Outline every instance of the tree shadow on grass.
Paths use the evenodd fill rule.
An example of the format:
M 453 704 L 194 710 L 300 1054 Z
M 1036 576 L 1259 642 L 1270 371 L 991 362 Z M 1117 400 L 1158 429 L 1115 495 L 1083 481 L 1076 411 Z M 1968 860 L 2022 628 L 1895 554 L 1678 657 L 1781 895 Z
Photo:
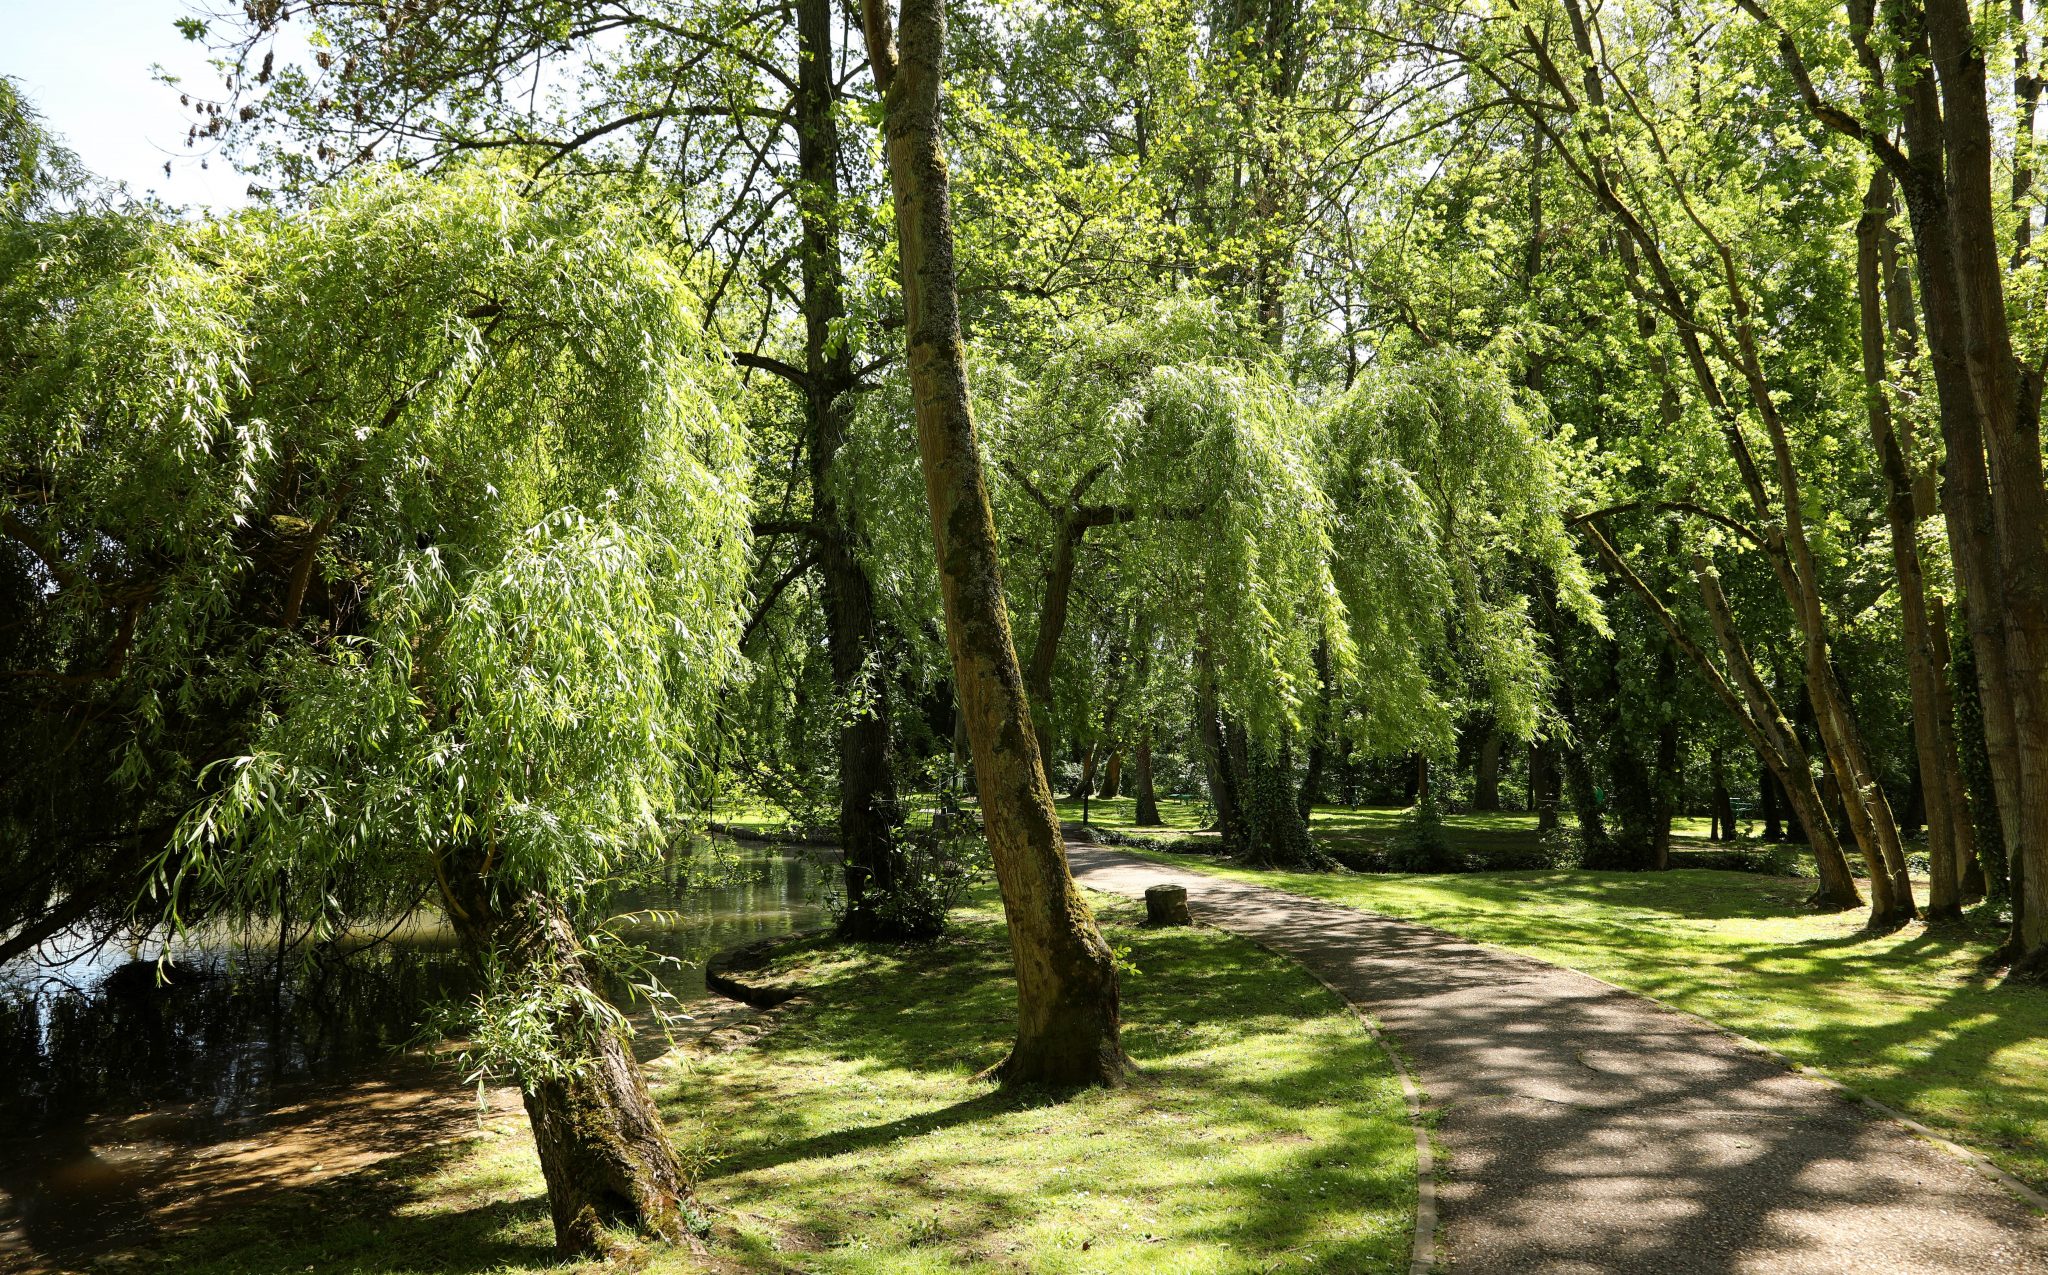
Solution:
M 421 1185 L 464 1157 L 471 1148 L 464 1141 L 426 1147 L 335 1178 L 195 1219 L 177 1229 L 124 1234 L 115 1249 L 102 1244 L 73 1247 L 36 1245 L 36 1257 L 54 1265 L 128 1269 L 136 1252 L 182 1272 L 234 1272 L 238 1275 L 295 1275 L 310 1269 L 384 1273 L 431 1272 L 460 1275 L 553 1261 L 546 1198 L 540 1194 L 486 1201 L 458 1208 L 421 1208 Z M 513 1237 L 521 1227 L 539 1223 L 543 1239 L 531 1243 Z

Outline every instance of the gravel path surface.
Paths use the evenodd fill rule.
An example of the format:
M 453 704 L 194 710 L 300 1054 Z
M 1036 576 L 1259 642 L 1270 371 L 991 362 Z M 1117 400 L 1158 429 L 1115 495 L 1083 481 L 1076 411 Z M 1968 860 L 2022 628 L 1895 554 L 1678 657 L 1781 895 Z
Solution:
M 1090 888 L 1132 896 L 1159 882 L 1185 885 L 1196 918 L 1257 941 L 1298 961 L 1375 1020 L 1405 1056 L 1439 1118 L 1435 1135 L 1446 1160 L 1437 1193 L 1441 1218 L 1437 1265 L 1458 1274 L 1727 1273 L 1835 1274 L 2048 1272 L 2048 1222 L 1962 1160 L 1823 1084 L 1794 1073 L 1708 1025 L 1569 970 L 1479 946 L 1424 926 L 1148 862 L 1096 846 L 1068 845 L 1075 878 Z

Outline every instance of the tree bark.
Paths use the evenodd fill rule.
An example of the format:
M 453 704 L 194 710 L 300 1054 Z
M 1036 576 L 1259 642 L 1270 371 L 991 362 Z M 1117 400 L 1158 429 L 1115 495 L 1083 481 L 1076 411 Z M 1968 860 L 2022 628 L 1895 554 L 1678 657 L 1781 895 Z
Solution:
M 601 1255 L 608 1251 L 606 1228 L 620 1226 L 669 1241 L 686 1240 L 697 1206 L 641 1071 L 620 1033 L 583 1003 L 599 996 L 566 909 L 558 902 L 538 893 L 509 891 L 493 883 L 481 868 L 486 856 L 473 852 L 451 856 L 445 896 L 459 939 L 473 960 L 496 962 L 515 986 L 567 984 L 577 990 L 549 1027 L 557 1047 L 573 1054 L 565 1074 L 526 1079 L 523 1096 L 548 1191 L 558 1253 L 564 1257 Z
M 1781 801 L 1782 789 L 1768 763 L 1761 759 L 1758 779 L 1760 815 L 1763 821 L 1762 839 L 1769 843 L 1779 843 L 1786 839 L 1785 831 L 1781 821 Z
M 2003 587 L 2003 666 L 1994 672 L 2009 703 L 2017 773 L 2014 809 L 2001 808 L 2013 880 L 2013 970 L 2031 978 L 2048 972 L 2048 489 L 2044 489 L 2039 424 L 2040 380 L 2018 364 L 2007 314 L 1992 192 L 1993 136 L 1986 85 L 1987 60 L 1970 7 L 1961 0 L 1927 0 L 1926 31 L 1941 89 L 1940 125 L 1948 167 L 1946 190 L 1964 363 L 1981 417 L 1997 566 Z M 1975 470 L 1976 452 L 1951 450 L 1949 470 Z M 1980 671 L 1992 671 L 1993 662 L 1979 649 Z M 1986 703 L 1987 737 L 1993 708 Z
M 1887 386 L 1888 323 L 1884 299 L 1883 238 L 1891 202 L 1891 179 L 1881 169 L 1871 177 L 1857 229 L 1857 276 L 1867 423 L 1886 486 L 1886 512 L 1908 672 L 1917 770 L 1926 819 L 1930 866 L 1930 886 L 1926 920 L 1943 923 L 1961 918 L 1960 883 L 1950 806 L 1955 763 L 1952 747 L 1944 760 L 1942 744 L 1947 735 L 1938 685 L 1942 677 L 1931 632 L 1918 547 L 1913 477 L 1905 453 L 1911 439 L 1902 439 L 1892 417 Z
M 1631 569 L 1598 526 L 1588 519 L 1579 524 L 1601 560 L 1646 604 L 1677 648 L 1688 658 L 1748 736 L 1753 747 L 1779 781 L 1790 804 L 1806 829 L 1815 857 L 1821 884 L 1810 902 L 1840 911 L 1861 904 L 1861 899 L 1831 822 L 1827 819 L 1802 746 L 1775 699 L 1758 674 L 1737 630 L 1710 564 L 1699 554 L 1693 555 L 1693 574 L 1727 669 L 1726 677 L 1643 580 Z M 1873 911 L 1872 926 L 1895 924 L 1888 914 Z M 1883 875 L 1883 861 L 1865 849 L 1874 873 Z
M 812 493 L 812 524 L 834 692 L 842 704 L 859 704 L 859 712 L 845 713 L 836 733 L 839 791 L 839 837 L 846 864 L 846 908 L 839 931 L 847 937 L 870 940 L 925 937 L 904 927 L 901 911 L 888 906 L 904 872 L 887 680 L 879 666 L 873 586 L 859 553 L 861 537 L 853 509 L 842 506 L 837 471 L 857 382 L 852 345 L 836 333 L 846 316 L 839 234 L 839 144 L 832 53 L 833 10 L 829 0 L 797 0 L 798 72 L 795 99 L 801 196 L 797 202 L 802 231 L 800 270 L 805 338 L 804 424 Z
M 1474 809 L 1481 811 L 1496 811 L 1500 810 L 1499 780 L 1501 737 L 1498 727 L 1489 722 L 1479 742 L 1475 759 Z
M 862 0 L 863 25 L 874 77 L 882 91 L 886 157 L 894 199 L 909 373 L 955 683 L 967 721 L 986 830 L 1011 934 L 1018 984 L 1019 1029 L 1014 1049 L 997 1070 L 1005 1083 L 1116 1084 L 1127 1067 L 1119 1036 L 1119 989 L 1114 959 L 1070 873 L 1015 651 L 999 573 L 998 545 L 971 412 L 959 316 L 953 234 L 940 117 L 946 29 L 943 0 L 904 0 L 899 46 L 886 0 Z
M 1158 805 L 1154 782 L 1151 731 L 1149 724 L 1144 727 L 1135 755 L 1134 795 L 1136 804 L 1134 825 L 1144 827 L 1162 826 L 1163 822 Z
M 1554 831 L 1558 823 L 1559 783 L 1556 746 L 1548 742 L 1532 742 L 1529 749 L 1530 796 L 1532 806 L 1537 816 L 1537 833 L 1542 834 Z
M 1731 841 L 1737 839 L 1737 823 L 1729 790 L 1726 783 L 1723 755 L 1719 749 L 1715 749 L 1710 756 L 1712 793 L 1710 797 L 1713 828 L 1712 839 L 1718 842 Z

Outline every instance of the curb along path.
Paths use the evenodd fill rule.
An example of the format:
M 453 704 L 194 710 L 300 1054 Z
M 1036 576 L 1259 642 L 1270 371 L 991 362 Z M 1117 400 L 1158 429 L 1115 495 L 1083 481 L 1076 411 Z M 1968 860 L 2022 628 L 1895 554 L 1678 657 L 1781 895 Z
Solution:
M 1448 1159 L 1437 1192 L 1437 1266 L 1457 1273 L 1870 1275 L 2048 1273 L 2048 1225 L 1987 1177 L 1829 1085 L 1793 1073 L 1710 1026 L 1569 970 L 1472 944 L 1421 925 L 1154 863 L 1098 847 L 1068 844 L 1074 877 L 1088 888 L 1132 896 L 1159 882 L 1184 885 L 1195 917 L 1288 955 L 1373 1019 L 1399 1048 L 1439 1116 L 1436 1139 Z

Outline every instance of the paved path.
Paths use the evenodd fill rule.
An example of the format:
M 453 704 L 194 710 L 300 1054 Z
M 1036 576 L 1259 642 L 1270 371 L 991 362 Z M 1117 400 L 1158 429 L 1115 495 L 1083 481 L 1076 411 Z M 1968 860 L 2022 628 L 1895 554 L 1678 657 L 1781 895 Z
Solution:
M 2048 1223 L 1966 1163 L 1816 1081 L 1797 1075 L 1700 1022 L 1571 971 L 1465 942 L 1424 926 L 1148 862 L 1097 847 L 1069 845 L 1075 876 L 1089 888 L 1130 895 L 1161 881 L 1186 885 L 1196 917 L 1276 949 L 1305 965 L 1373 1018 L 1404 1053 L 1439 1117 L 1436 1140 L 1448 1158 L 1438 1193 L 1442 1222 L 1438 1263 L 1456 1274 L 1541 1272 L 1549 1275 L 1718 1273 L 1824 1275 L 2048 1273 Z

